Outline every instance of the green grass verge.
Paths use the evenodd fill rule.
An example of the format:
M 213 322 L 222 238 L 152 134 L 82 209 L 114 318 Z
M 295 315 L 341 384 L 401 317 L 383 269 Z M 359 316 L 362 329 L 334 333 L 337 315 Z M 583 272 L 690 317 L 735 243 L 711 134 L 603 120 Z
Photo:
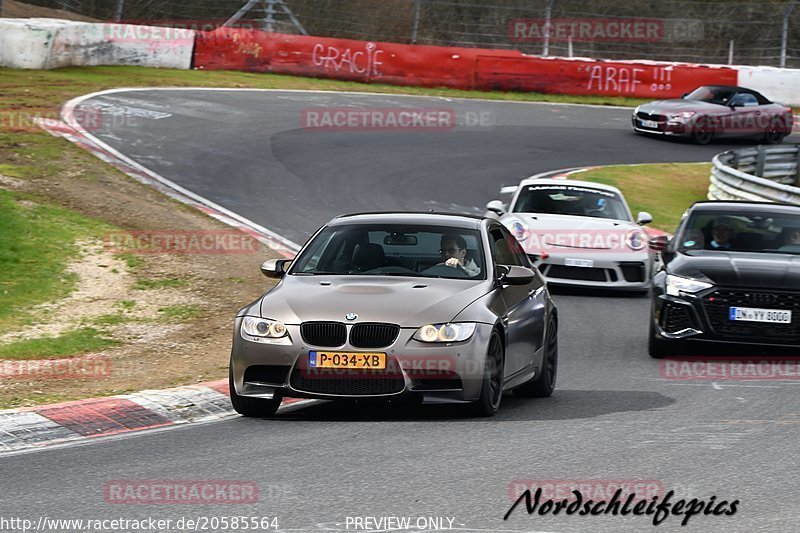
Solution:
M 572 178 L 602 183 L 614 186 L 622 190 L 634 215 L 640 211 L 646 211 L 653 215 L 654 221 L 650 226 L 654 228 L 670 232 L 674 230 L 684 211 L 694 202 L 707 199 L 707 195 L 711 168 L 711 163 L 673 163 L 667 164 L 622 165 L 604 167 L 573 175 Z
M 107 225 L 69 210 L 41 204 L 31 195 L 0 189 L 0 273 L 0 333 L 20 324 L 30 317 L 25 311 L 34 305 L 66 296 L 75 285 L 75 276 L 67 272 L 68 263 L 79 255 L 76 239 L 101 239 L 103 232 L 109 229 Z
M 0 359 L 41 359 L 51 357 L 63 357 L 77 355 L 84 353 L 93 352 L 109 347 L 118 345 L 119 342 L 104 337 L 101 332 L 93 328 L 80 328 L 55 337 L 44 337 L 32 339 L 21 340 L 0 345 Z

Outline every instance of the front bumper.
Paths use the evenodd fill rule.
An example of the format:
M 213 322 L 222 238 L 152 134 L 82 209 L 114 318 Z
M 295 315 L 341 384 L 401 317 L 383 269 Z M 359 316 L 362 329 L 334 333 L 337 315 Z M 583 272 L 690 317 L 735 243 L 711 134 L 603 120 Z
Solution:
M 715 287 L 694 295 L 684 294 L 680 297 L 670 296 L 662 293 L 655 296 L 653 310 L 654 329 L 658 338 L 664 340 L 683 340 L 741 344 L 764 345 L 779 347 L 800 347 L 800 294 L 793 295 L 789 293 L 790 303 L 787 305 L 783 303 L 774 304 L 778 309 L 793 310 L 793 325 L 770 324 L 732 321 L 726 318 L 730 306 L 755 307 L 761 306 L 730 298 L 732 294 L 781 294 L 772 291 L 729 289 Z
M 472 401 L 479 397 L 482 384 L 488 342 L 493 325 L 479 323 L 472 337 L 463 342 L 427 344 L 411 339 L 417 328 L 403 328 L 394 343 L 387 347 L 374 349 L 357 348 L 347 344 L 333 349 L 309 345 L 302 340 L 299 325 L 287 325 L 288 337 L 277 343 L 244 339 L 240 333 L 241 317 L 236 317 L 231 360 L 234 386 L 238 395 L 261 398 L 294 397 L 324 399 L 351 398 L 391 398 L 411 395 L 452 400 Z M 382 370 L 309 369 L 307 364 L 310 351 L 345 352 L 381 352 L 386 354 L 387 368 Z
M 541 256 L 533 255 L 529 256 L 550 285 L 577 286 L 584 287 L 607 288 L 621 290 L 645 290 L 651 288 L 651 277 L 653 273 L 653 258 L 647 253 L 615 254 L 604 253 L 588 254 L 582 251 L 575 253 L 565 253 L 551 254 L 544 260 Z M 574 266 L 575 258 L 579 264 L 581 260 L 592 260 L 592 266 Z
M 657 135 L 683 137 L 689 137 L 692 132 L 691 125 L 686 123 L 673 121 L 660 120 L 654 121 L 657 127 L 646 127 L 642 120 L 633 115 L 631 119 L 633 129 L 637 132 Z

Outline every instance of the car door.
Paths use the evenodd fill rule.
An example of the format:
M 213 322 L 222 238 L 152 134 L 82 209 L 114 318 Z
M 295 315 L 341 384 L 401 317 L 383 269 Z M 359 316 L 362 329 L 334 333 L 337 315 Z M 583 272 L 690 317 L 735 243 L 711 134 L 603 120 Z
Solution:
M 504 311 L 501 318 L 506 331 L 506 377 L 512 376 L 530 366 L 534 355 L 543 343 L 546 292 L 544 279 L 540 274 L 528 285 L 503 285 L 498 288 L 504 304 Z M 514 265 L 532 267 L 517 240 L 501 225 L 491 226 L 489 231 L 492 259 L 495 266 L 502 265 L 510 266 Z
M 739 136 L 747 136 L 754 135 L 762 131 L 760 124 L 762 111 L 755 96 L 749 93 L 739 93 L 731 98 L 729 105 L 731 110 L 725 125 L 724 135 L 732 137 Z

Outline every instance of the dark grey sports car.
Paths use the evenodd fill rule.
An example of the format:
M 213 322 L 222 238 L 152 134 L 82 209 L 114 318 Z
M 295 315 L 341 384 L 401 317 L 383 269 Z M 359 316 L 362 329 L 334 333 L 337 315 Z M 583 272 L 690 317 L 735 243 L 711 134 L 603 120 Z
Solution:
M 662 237 L 651 239 L 650 246 L 662 252 L 664 266 L 654 277 L 649 343 L 649 354 L 655 358 L 680 354 L 689 344 L 707 341 L 746 344 L 800 347 L 800 207 L 778 204 L 747 202 L 697 202 L 686 212 L 672 240 Z
M 499 221 L 468 215 L 386 213 L 340 216 L 318 230 L 293 260 L 269 260 L 262 265 L 263 274 L 280 279 L 276 286 L 236 314 L 230 368 L 230 393 L 234 410 L 248 417 L 273 415 L 284 396 L 321 399 L 366 398 L 411 399 L 438 398 L 469 402 L 476 415 L 491 416 L 497 411 L 504 390 L 514 390 L 518 395 L 540 397 L 553 394 L 557 369 L 557 313 L 543 277 L 532 265 L 516 240 Z
M 732 137 L 751 137 L 760 142 L 776 145 L 792 132 L 793 118 L 791 109 L 781 104 L 772 102 L 756 91 L 737 86 L 702 86 L 678 99 L 656 101 L 638 106 L 633 112 L 632 121 L 633 130 L 639 133 L 687 137 L 699 144 L 708 144 L 713 138 Z

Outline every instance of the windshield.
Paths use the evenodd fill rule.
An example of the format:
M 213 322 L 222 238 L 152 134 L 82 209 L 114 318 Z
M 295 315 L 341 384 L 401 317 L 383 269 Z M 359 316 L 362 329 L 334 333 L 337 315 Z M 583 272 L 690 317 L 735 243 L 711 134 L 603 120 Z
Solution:
M 699 101 L 723 105 L 727 105 L 731 98 L 735 95 L 736 91 L 735 90 L 719 87 L 712 87 L 704 86 L 698 88 L 687 95 L 684 98 L 688 100 Z
M 293 263 L 289 275 L 346 275 L 369 276 L 379 275 L 463 279 L 485 279 L 483 247 L 479 231 L 460 228 L 393 224 L 370 225 L 355 224 L 330 226 L 320 232 Z
M 715 212 L 697 212 L 692 215 L 685 227 L 676 238 L 676 248 L 680 251 L 704 250 L 715 251 L 730 251 L 768 253 L 800 254 L 800 215 L 775 214 L 767 212 L 742 214 Z
M 603 218 L 630 221 L 630 215 L 622 199 L 615 192 L 572 185 L 543 185 L 528 185 L 520 193 L 512 210 L 514 212 L 557 214 Z

